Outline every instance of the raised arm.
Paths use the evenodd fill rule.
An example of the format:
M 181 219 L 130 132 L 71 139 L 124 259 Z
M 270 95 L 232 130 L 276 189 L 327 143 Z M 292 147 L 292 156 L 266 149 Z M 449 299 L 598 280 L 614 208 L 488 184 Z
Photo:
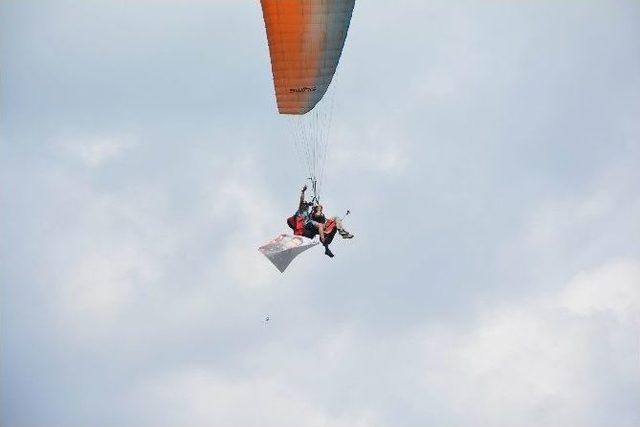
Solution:
M 306 185 L 302 188 L 299 203 L 299 208 L 301 211 L 304 207 L 305 201 L 305 193 L 307 189 L 307 187 Z

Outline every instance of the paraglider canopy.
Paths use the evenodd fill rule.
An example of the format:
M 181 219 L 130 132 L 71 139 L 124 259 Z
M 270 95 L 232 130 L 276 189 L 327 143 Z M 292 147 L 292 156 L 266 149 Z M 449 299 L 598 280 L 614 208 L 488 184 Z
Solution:
M 304 114 L 312 110 L 325 94 L 335 73 L 345 42 L 354 6 L 356 0 L 261 0 L 262 9 L 267 33 L 278 109 L 281 114 Z

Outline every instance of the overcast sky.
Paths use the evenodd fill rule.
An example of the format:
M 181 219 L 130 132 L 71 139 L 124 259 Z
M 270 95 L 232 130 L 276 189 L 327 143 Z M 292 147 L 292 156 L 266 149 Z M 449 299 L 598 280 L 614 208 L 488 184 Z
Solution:
M 283 231 L 305 177 L 282 119 L 277 116 L 265 32 L 258 0 L 48 0 L 0 0 L 0 136 L 1 426 L 8 427 L 379 427 L 469 426 L 636 427 L 640 418 L 640 1 L 498 1 L 358 0 L 336 81 L 335 106 L 324 194 L 326 210 L 335 215 L 351 209 L 348 224 L 356 239 L 335 242 L 333 260 L 316 248 L 297 258 L 283 276 L 256 249 Z

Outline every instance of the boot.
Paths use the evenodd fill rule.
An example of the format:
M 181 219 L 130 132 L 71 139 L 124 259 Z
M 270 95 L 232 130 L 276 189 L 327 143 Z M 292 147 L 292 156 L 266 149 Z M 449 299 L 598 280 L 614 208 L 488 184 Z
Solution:
M 334 256 L 334 255 L 329 248 L 329 246 L 325 246 L 325 254 L 331 258 L 335 257 Z
M 339 229 L 338 231 L 340 235 L 343 239 L 350 239 L 354 237 L 354 235 L 343 229 Z

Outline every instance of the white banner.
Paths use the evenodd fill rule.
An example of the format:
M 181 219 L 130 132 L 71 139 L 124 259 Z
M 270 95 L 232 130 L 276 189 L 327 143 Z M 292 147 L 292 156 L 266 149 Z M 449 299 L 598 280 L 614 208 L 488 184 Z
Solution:
M 300 236 L 294 236 L 282 234 L 259 248 L 259 251 L 267 257 L 276 267 L 280 272 L 284 272 L 285 270 L 295 257 L 306 250 L 318 244 L 320 242 Z

